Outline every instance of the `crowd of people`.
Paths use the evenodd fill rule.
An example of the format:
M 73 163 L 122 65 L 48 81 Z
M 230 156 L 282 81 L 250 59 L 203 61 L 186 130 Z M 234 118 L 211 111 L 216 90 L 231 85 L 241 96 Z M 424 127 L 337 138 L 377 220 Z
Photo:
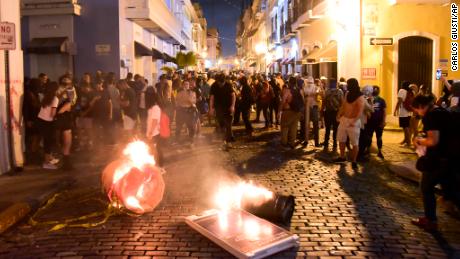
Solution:
M 257 74 L 250 75 L 242 70 L 228 74 L 219 72 L 204 74 L 189 72 L 182 73 L 176 72 L 161 75 L 157 83 L 152 85 L 142 76 L 129 73 L 125 79 L 117 79 L 114 73 L 97 72 L 93 75 L 87 73 L 77 81 L 70 72 L 62 75 L 57 82 L 50 80 L 45 73 L 26 81 L 25 90 L 24 113 L 26 128 L 27 157 L 30 162 L 41 158 L 43 169 L 57 169 L 61 163 L 64 170 L 73 170 L 71 152 L 97 149 L 105 145 L 128 142 L 135 137 L 146 139 L 151 145 L 159 165 L 164 166 L 164 151 L 166 146 L 185 145 L 193 147 L 196 139 L 202 137 L 202 125 L 215 126 L 217 135 L 221 137 L 226 148 L 231 148 L 234 141 L 233 127 L 243 122 L 247 136 L 251 137 L 263 114 L 264 123 L 260 130 L 280 130 L 281 147 L 287 150 L 308 146 L 311 141 L 314 148 L 323 148 L 324 152 L 340 151 L 335 163 L 344 163 L 349 160 L 353 169 L 358 169 L 358 162 L 368 160 L 374 133 L 376 137 L 379 158 L 384 159 L 382 134 L 386 125 L 387 103 L 380 95 L 380 88 L 376 85 L 360 87 L 357 79 L 314 78 L 310 76 L 294 74 L 290 76 Z M 458 151 L 459 113 L 460 84 L 441 78 L 445 87 L 443 96 L 437 100 L 428 87 L 420 86 L 404 81 L 398 93 L 398 101 L 394 111 L 404 132 L 403 146 L 416 149 L 420 156 L 417 166 L 423 172 L 422 187 L 426 216 L 413 223 L 426 228 L 436 227 L 434 187 L 437 183 L 442 183 L 446 199 L 456 202 L 460 200 L 453 184 L 458 183 L 458 173 L 454 161 L 460 157 Z M 320 128 L 324 128 L 324 139 L 320 142 Z M 44 156 L 40 156 L 40 143 L 42 143 Z M 255 113 L 255 120 L 251 120 L 251 113 Z M 170 136 L 174 128 L 174 137 Z M 350 152 L 347 158 L 346 149 Z

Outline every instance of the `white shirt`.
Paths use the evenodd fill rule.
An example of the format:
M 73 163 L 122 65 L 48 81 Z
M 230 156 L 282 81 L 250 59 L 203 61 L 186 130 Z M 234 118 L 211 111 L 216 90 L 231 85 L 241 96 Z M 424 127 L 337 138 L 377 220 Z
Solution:
M 398 93 L 398 98 L 401 98 L 402 100 L 399 107 L 399 117 L 408 117 L 412 115 L 411 112 L 405 109 L 403 103 L 405 100 L 407 96 L 407 90 L 403 89 L 400 89 Z
M 54 120 L 54 118 L 55 117 L 51 116 L 51 112 L 52 108 L 56 108 L 58 107 L 59 99 L 55 96 L 52 102 L 49 106 L 43 107 L 41 107 L 38 117 L 39 118 L 45 121 L 49 121 L 50 122 Z
M 317 101 L 317 97 L 316 95 L 318 92 L 317 86 L 314 84 L 308 84 L 306 80 L 305 79 L 303 90 L 305 97 L 305 99 L 310 107 L 316 106 L 318 105 Z
M 156 136 L 160 134 L 160 126 L 161 110 L 159 106 L 155 105 L 148 110 L 147 123 L 147 127 L 146 136 L 149 140 Z M 157 121 L 155 128 L 151 128 L 153 127 L 153 120 Z

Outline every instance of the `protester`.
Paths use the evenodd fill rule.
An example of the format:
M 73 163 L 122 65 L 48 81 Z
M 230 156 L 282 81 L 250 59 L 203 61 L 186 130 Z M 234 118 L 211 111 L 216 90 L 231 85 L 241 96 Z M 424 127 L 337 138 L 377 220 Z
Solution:
M 302 90 L 304 96 L 305 104 L 305 115 L 301 122 L 301 138 L 305 140 L 304 146 L 307 146 L 310 133 L 310 123 L 314 124 L 313 125 L 313 135 L 315 147 L 320 147 L 319 138 L 319 112 L 318 95 L 320 94 L 321 90 L 316 86 L 312 77 L 308 77 L 304 86 Z
M 56 114 L 57 122 L 57 128 L 60 133 L 61 138 L 61 146 L 63 158 L 63 164 L 62 169 L 67 170 L 73 170 L 73 166 L 70 159 L 70 155 L 72 144 L 72 130 L 74 127 L 74 117 L 72 111 L 72 107 L 76 102 L 77 98 L 76 91 L 73 85 L 72 79 L 68 76 L 64 75 L 60 80 L 60 86 L 57 95 L 59 99 L 59 105 L 57 109 L 57 116 Z
M 261 108 L 264 118 L 265 125 L 263 129 L 267 129 L 273 126 L 273 123 L 270 116 L 269 111 L 270 105 L 274 97 L 273 89 L 271 88 L 269 83 L 267 81 L 263 81 L 261 84 L 261 89 L 260 89 L 258 98 L 259 102 L 260 110 Z
M 365 100 L 363 112 L 361 116 L 361 125 L 359 139 L 359 143 L 358 160 L 362 161 L 366 160 L 370 154 L 370 150 L 368 144 L 371 140 L 370 130 L 368 121 L 374 111 L 373 108 L 373 86 L 365 86 L 362 90 L 363 95 Z
M 93 100 L 91 102 L 91 109 L 93 117 L 94 127 L 95 131 L 95 135 L 98 139 L 96 140 L 98 144 L 105 144 L 112 143 L 113 139 L 110 128 L 112 124 L 111 121 L 113 116 L 112 113 L 112 100 L 106 84 L 105 85 L 103 81 L 97 80 L 95 84 L 95 91 Z
M 82 83 L 84 84 L 80 84 L 79 94 L 78 96 L 77 103 L 78 117 L 76 121 L 78 130 L 79 142 L 79 149 L 91 150 L 93 146 L 93 118 L 91 108 L 91 104 L 93 100 L 94 96 L 94 91 L 91 85 L 86 83 Z
M 280 124 L 279 120 L 280 116 L 279 115 L 280 111 L 279 108 L 281 100 L 281 94 L 282 90 L 281 86 L 274 76 L 273 75 L 270 79 L 270 84 L 271 88 L 273 91 L 273 98 L 270 104 L 270 120 L 274 123 L 276 128 L 278 128 Z
M 185 124 L 187 128 L 189 137 L 188 141 L 191 146 L 193 146 L 196 129 L 196 123 L 198 119 L 198 112 L 196 106 L 196 93 L 190 89 L 190 82 L 185 80 L 182 84 L 182 88 L 178 92 L 176 99 L 176 129 L 175 133 L 176 141 L 180 144 L 180 135 L 183 125 Z
M 25 123 L 25 132 L 26 140 L 25 138 L 26 148 L 26 161 L 35 162 L 38 158 L 39 155 L 40 135 L 37 119 L 38 114 L 41 108 L 40 97 L 40 92 L 41 84 L 40 79 L 34 78 L 27 84 L 25 84 L 24 94 L 23 111 L 23 116 Z
M 233 89 L 231 84 L 225 80 L 225 74 L 218 74 L 215 79 L 217 81 L 211 86 L 210 95 L 210 111 L 211 115 L 215 115 L 218 123 L 218 127 L 224 134 L 225 143 L 227 147 L 231 147 L 231 144 L 234 140 L 232 129 L 233 113 L 234 115 L 236 96 Z
M 158 100 L 158 96 L 153 89 L 148 89 L 145 94 L 145 101 L 146 107 L 148 111 L 147 120 L 146 136 L 147 140 L 149 140 L 153 147 L 153 151 L 155 160 L 159 167 L 163 167 L 164 163 L 164 142 L 160 135 L 160 126 L 161 116 L 162 112 Z
M 411 109 L 412 111 L 411 105 L 414 98 L 413 92 L 409 89 L 410 84 L 408 81 L 404 81 L 401 88 L 398 93 L 398 100 L 394 112 L 394 116 L 399 116 L 399 126 L 403 129 L 404 133 L 404 140 L 400 144 L 406 147 L 411 147 L 411 141 L 410 137 L 411 137 L 410 129 Z
M 337 117 L 339 121 L 339 124 L 337 136 L 339 141 L 340 155 L 335 161 L 339 163 L 346 162 L 345 151 L 345 146 L 348 138 L 352 147 L 351 154 L 352 168 L 356 170 L 358 168 L 357 159 L 359 148 L 359 139 L 361 124 L 361 116 L 363 112 L 365 101 L 360 89 L 358 81 L 352 77 L 351 79 L 347 80 L 347 85 L 348 91 L 345 96 L 345 100 L 342 105 L 338 113 Z
M 301 112 L 304 110 L 303 98 L 297 85 L 297 78 L 291 77 L 288 82 L 288 85 L 283 89 L 282 96 L 282 100 L 280 104 L 281 116 L 281 145 L 285 147 L 289 147 L 293 149 L 297 146 L 295 142 L 297 135 L 298 124 L 301 116 Z
M 330 132 L 332 129 L 333 141 L 333 151 L 337 151 L 337 133 L 339 122 L 338 124 L 337 116 L 338 112 L 342 105 L 344 95 L 341 89 L 337 88 L 337 83 L 333 78 L 329 80 L 328 89 L 326 90 L 325 97 L 322 110 L 324 110 L 325 125 L 325 129 L 324 150 L 328 151 L 330 141 Z
M 253 130 L 253 128 L 250 119 L 251 110 L 251 106 L 254 102 L 253 93 L 252 89 L 248 82 L 247 78 L 244 76 L 240 79 L 241 91 L 241 102 L 240 107 L 242 115 L 243 123 L 244 121 L 246 133 L 250 136 L 252 136 Z
M 445 185 L 445 178 L 447 161 L 446 161 L 449 136 L 449 113 L 444 109 L 434 105 L 434 100 L 431 96 L 423 95 L 418 95 L 413 101 L 412 106 L 417 114 L 422 117 L 423 129 L 423 135 L 414 138 L 413 142 L 417 151 L 421 156 L 417 162 L 417 169 L 422 172 L 421 187 L 422 192 L 425 216 L 412 221 L 412 223 L 426 230 L 437 230 L 436 202 L 435 193 L 435 186 L 440 183 Z
M 134 90 L 129 86 L 125 80 L 118 80 L 117 86 L 120 91 L 120 100 L 121 100 L 120 104 L 123 110 L 123 125 L 124 133 L 125 137 L 132 137 L 136 126 L 137 116 L 137 105 L 136 94 Z
M 383 131 L 386 125 L 386 103 L 384 99 L 380 95 L 380 88 L 377 86 L 373 86 L 373 111 L 370 117 L 367 122 L 368 130 L 366 134 L 368 135 L 368 139 L 367 148 L 370 149 L 372 143 L 372 139 L 375 132 L 377 142 L 378 152 L 377 156 L 382 159 L 384 158 L 382 151 L 383 143 L 382 134 L 383 136 Z

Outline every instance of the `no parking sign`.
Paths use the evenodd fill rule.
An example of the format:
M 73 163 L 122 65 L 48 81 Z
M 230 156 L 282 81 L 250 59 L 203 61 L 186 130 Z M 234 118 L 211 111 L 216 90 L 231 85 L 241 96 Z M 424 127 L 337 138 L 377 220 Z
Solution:
M 0 50 L 13 50 L 16 48 L 15 29 L 15 23 L 1 22 L 0 25 Z

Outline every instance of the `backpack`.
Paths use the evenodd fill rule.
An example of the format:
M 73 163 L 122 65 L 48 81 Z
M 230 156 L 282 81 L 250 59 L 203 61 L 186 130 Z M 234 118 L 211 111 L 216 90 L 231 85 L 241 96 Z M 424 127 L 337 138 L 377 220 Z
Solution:
M 300 92 L 300 89 L 296 87 L 295 88 L 291 88 L 290 90 L 292 97 L 292 99 L 290 103 L 289 102 L 290 109 L 296 112 L 300 112 L 303 111 L 304 107 L 304 100 Z
M 325 107 L 326 105 L 326 110 L 331 111 L 337 111 L 340 109 L 341 105 L 341 100 L 343 96 L 343 95 L 340 89 L 331 89 L 333 90 L 328 90 L 326 98 Z
M 169 117 L 165 112 L 161 111 L 160 122 L 160 137 L 163 138 L 169 138 L 171 134 L 170 127 L 170 121 Z
M 413 92 L 411 90 L 407 90 L 406 89 L 407 93 L 405 100 L 403 101 L 403 105 L 404 109 L 405 109 L 410 112 L 413 111 L 412 103 L 413 103 L 415 97 Z

